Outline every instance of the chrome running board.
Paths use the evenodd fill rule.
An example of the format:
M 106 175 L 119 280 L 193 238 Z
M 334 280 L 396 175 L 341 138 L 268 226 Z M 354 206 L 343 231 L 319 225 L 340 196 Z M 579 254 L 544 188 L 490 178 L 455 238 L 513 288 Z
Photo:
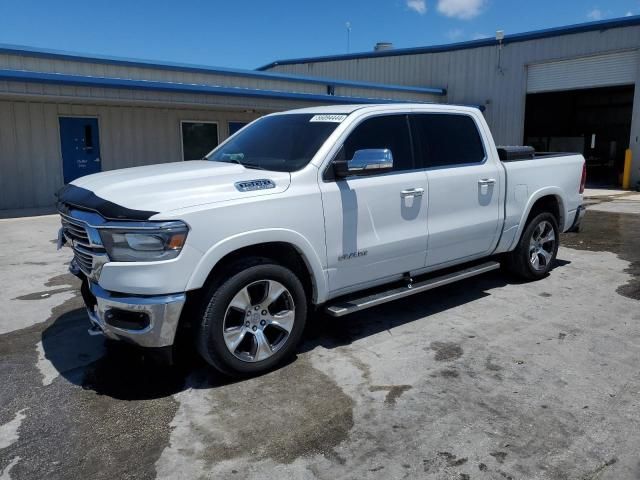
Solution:
M 495 261 L 490 261 L 439 276 L 415 283 L 368 295 L 358 298 L 346 299 L 338 300 L 336 303 L 325 306 L 325 312 L 334 317 L 339 317 L 385 303 L 452 283 L 491 271 L 495 270 L 500 268 L 500 263 Z

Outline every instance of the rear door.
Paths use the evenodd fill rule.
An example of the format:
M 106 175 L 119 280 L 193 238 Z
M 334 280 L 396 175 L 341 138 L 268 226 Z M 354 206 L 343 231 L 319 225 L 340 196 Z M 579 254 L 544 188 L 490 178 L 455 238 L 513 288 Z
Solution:
M 427 177 L 425 171 L 415 167 L 412 149 L 407 114 L 397 114 L 371 117 L 364 120 L 348 135 L 338 155 L 339 160 L 351 160 L 355 151 L 365 149 L 390 149 L 393 156 L 393 171 L 338 179 L 326 178 L 320 183 L 325 219 L 329 287 L 332 292 L 358 289 L 367 284 L 424 267 L 427 241 Z
M 416 113 L 411 116 L 411 131 L 416 150 L 416 157 L 427 170 L 429 187 L 428 200 L 428 226 L 429 234 L 426 266 L 431 267 L 468 260 L 489 254 L 494 249 L 498 239 L 501 202 L 500 195 L 500 167 L 489 159 L 475 120 L 471 115 L 460 113 Z

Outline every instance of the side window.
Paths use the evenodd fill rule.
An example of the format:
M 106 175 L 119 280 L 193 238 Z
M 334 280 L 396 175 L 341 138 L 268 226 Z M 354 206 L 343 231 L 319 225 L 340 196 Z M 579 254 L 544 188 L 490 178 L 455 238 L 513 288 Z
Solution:
M 409 170 L 414 168 L 407 119 L 405 115 L 390 115 L 370 118 L 358 125 L 345 141 L 340 153 L 341 159 L 352 160 L 355 151 L 365 149 L 391 149 L 394 163 L 393 171 Z
M 420 168 L 460 165 L 478 163 L 482 162 L 485 156 L 484 148 L 476 124 L 470 116 L 459 114 L 416 114 L 410 116 L 413 140 L 416 147 L 416 162 Z

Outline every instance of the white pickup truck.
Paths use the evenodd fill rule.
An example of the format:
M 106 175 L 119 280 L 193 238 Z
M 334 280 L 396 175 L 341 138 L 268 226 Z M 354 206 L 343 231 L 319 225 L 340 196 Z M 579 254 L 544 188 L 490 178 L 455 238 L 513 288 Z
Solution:
M 70 270 L 83 280 L 82 291 L 92 326 L 89 331 L 150 348 L 170 351 L 179 332 L 190 332 L 197 350 L 210 364 L 228 375 L 251 375 L 273 368 L 295 352 L 311 309 L 319 308 L 336 317 L 499 268 L 501 264 L 525 279 L 536 280 L 546 276 L 555 260 L 560 233 L 577 227 L 584 212 L 581 199 L 585 181 L 584 158 L 577 154 L 537 154 L 525 147 L 496 147 L 482 113 L 476 108 L 450 105 L 389 104 L 317 107 L 267 115 L 246 126 L 200 161 L 169 163 L 111 171 L 83 177 L 62 188 L 57 197 L 62 224 L 58 243 L 71 245 L 74 255 Z

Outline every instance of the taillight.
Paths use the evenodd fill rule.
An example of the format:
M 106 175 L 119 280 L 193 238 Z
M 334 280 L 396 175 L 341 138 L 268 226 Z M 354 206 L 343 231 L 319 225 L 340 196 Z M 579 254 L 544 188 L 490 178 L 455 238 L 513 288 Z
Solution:
M 581 194 L 583 193 L 585 189 L 586 179 L 586 161 L 583 165 L 582 174 L 580 184 L 579 193 Z

